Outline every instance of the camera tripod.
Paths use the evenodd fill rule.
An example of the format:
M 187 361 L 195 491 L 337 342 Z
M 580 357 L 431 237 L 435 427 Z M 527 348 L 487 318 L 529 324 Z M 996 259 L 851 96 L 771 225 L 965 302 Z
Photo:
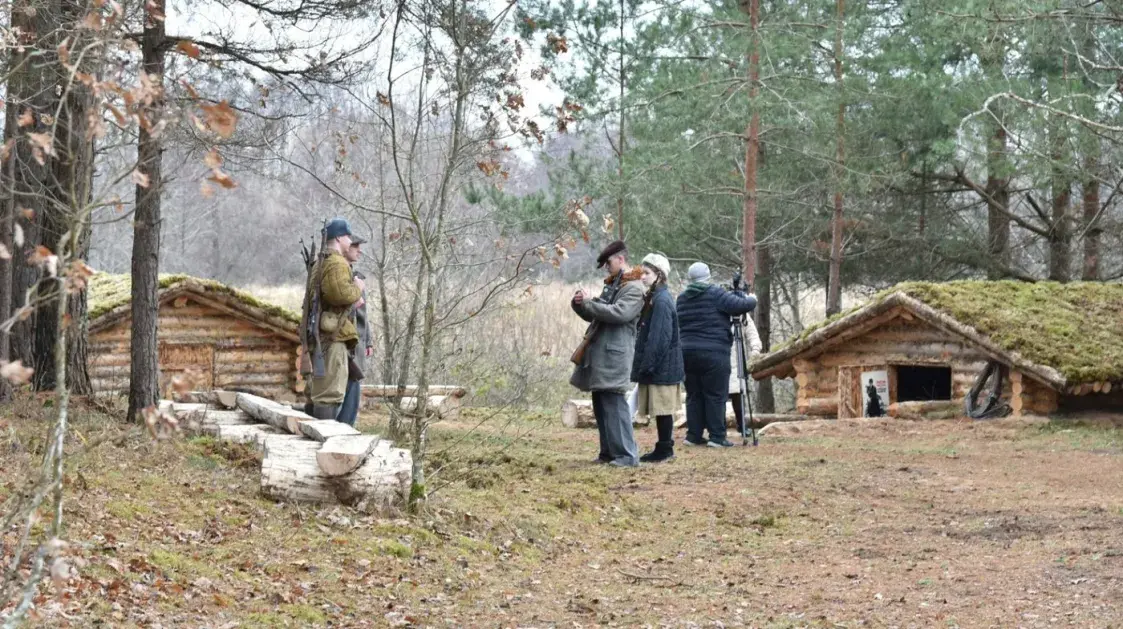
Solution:
M 749 433 L 751 433 L 752 445 L 759 446 L 758 439 L 753 420 L 752 406 L 749 394 L 747 362 L 747 355 L 744 337 L 744 328 L 747 323 L 746 314 L 732 319 L 732 329 L 734 340 L 734 346 L 737 352 L 737 372 L 740 391 L 739 401 L 741 422 L 740 423 L 740 430 L 743 446 L 747 446 L 749 441 Z M 741 273 L 737 273 L 733 280 L 733 291 L 740 291 L 742 278 Z

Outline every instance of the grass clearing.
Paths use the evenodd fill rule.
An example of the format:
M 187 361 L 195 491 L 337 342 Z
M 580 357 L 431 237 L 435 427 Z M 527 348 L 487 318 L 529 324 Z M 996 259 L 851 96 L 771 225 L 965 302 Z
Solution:
M 442 470 L 426 512 L 416 517 L 373 517 L 342 508 L 276 504 L 258 496 L 259 476 L 242 455 L 204 438 L 106 447 L 73 464 L 65 509 L 69 540 L 86 564 L 63 592 L 45 584 L 40 626 L 318 627 L 451 626 L 736 626 L 769 627 L 1117 625 L 1123 621 L 1123 490 L 1117 480 L 1123 461 L 1123 431 L 1107 425 L 1036 425 L 1013 422 L 890 422 L 838 432 L 828 429 L 764 438 L 759 449 L 681 449 L 675 462 L 625 471 L 592 465 L 596 434 L 513 417 L 501 434 L 492 422 L 473 432 L 479 412 L 468 410 L 459 423 L 438 423 L 431 434 Z M 31 415 L 10 419 L 5 464 L 0 473 L 0 495 L 12 489 L 35 462 L 28 449 L 42 423 Z M 92 434 L 105 427 L 95 418 L 79 418 L 77 428 Z M 360 428 L 377 433 L 378 417 L 363 415 Z M 636 436 L 648 448 L 655 439 L 649 428 Z

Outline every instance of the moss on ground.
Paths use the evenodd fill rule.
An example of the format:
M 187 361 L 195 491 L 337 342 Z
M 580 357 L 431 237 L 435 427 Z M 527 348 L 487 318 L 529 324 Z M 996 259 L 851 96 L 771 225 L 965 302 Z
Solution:
M 957 281 L 944 283 L 906 282 L 881 292 L 862 305 L 829 318 L 805 330 L 776 349 L 782 349 L 858 310 L 881 302 L 896 293 L 903 293 L 975 329 L 1006 351 L 1018 353 L 1028 361 L 1058 370 L 1070 384 L 1123 379 L 1123 284 L 1092 282 L 1076 282 L 1064 284 L 1053 282 L 981 281 Z
M 234 297 L 248 306 L 259 309 L 266 314 L 280 318 L 299 325 L 300 315 L 292 310 L 264 301 L 246 292 L 229 286 L 215 280 L 198 278 L 182 274 L 169 274 L 159 276 L 159 290 L 163 291 L 187 283 L 198 285 L 212 291 Z M 89 284 L 89 314 L 91 321 L 117 308 L 128 304 L 131 298 L 131 279 L 129 275 L 121 274 L 98 273 L 91 278 Z

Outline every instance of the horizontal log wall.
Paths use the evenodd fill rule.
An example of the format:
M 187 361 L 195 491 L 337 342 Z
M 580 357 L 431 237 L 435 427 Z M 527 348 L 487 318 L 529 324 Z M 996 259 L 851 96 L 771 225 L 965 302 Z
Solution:
M 979 373 L 986 365 L 988 358 L 968 343 L 922 322 L 897 318 L 850 340 L 828 347 L 817 355 L 807 354 L 793 361 L 798 388 L 796 411 L 803 414 L 834 417 L 838 411 L 838 367 L 861 366 L 880 368 L 892 365 L 927 365 L 952 367 L 952 400 L 960 403 L 964 400 Z M 891 374 L 890 404 L 897 403 L 895 381 Z M 1004 380 L 1004 393 L 1008 398 L 1011 389 L 1010 378 Z
M 209 347 L 214 356 L 209 377 L 215 388 L 250 389 L 273 398 L 293 398 L 298 379 L 298 344 L 252 323 L 194 302 L 189 299 L 180 308 L 172 303 L 164 303 L 160 309 L 158 340 L 161 347 L 180 345 Z M 131 320 L 126 320 L 114 326 L 91 335 L 89 350 L 89 366 L 92 385 L 95 391 L 120 391 L 129 389 Z M 202 368 L 200 364 L 162 364 L 161 369 L 166 375 Z

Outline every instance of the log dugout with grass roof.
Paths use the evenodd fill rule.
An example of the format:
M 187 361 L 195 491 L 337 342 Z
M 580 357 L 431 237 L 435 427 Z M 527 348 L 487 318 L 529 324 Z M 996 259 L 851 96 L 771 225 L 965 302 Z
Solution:
M 888 379 L 888 415 L 898 417 L 963 416 L 965 400 L 978 375 L 990 360 L 1000 364 L 1004 378 L 1002 397 L 1014 415 L 1046 415 L 1061 411 L 1123 411 L 1123 285 L 1092 282 L 1061 284 L 1053 282 L 963 281 L 944 283 L 905 283 L 878 294 L 866 304 L 816 325 L 750 365 L 753 378 L 795 378 L 797 385 L 796 410 L 801 414 L 845 418 L 864 416 L 862 392 L 867 383 L 859 380 L 863 372 L 885 371 Z
M 181 275 L 160 276 L 158 335 L 161 392 L 166 392 L 171 377 L 182 374 L 190 376 L 194 389 L 236 389 L 275 399 L 294 399 L 305 386 L 299 374 L 299 315 L 218 282 Z M 96 392 L 124 392 L 128 390 L 130 369 L 130 280 L 128 276 L 97 274 L 90 281 L 89 366 L 92 386 Z

